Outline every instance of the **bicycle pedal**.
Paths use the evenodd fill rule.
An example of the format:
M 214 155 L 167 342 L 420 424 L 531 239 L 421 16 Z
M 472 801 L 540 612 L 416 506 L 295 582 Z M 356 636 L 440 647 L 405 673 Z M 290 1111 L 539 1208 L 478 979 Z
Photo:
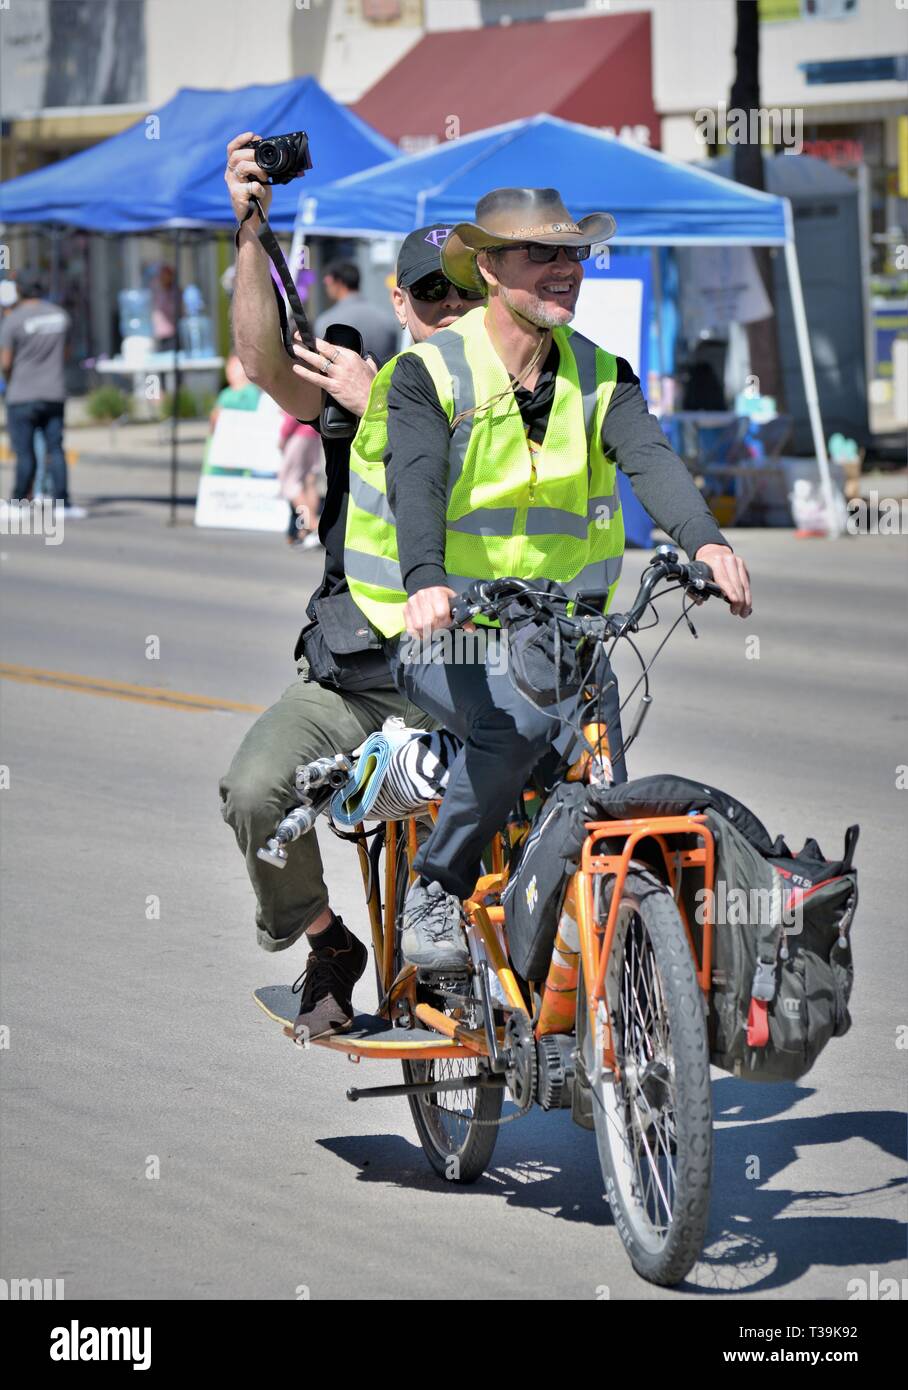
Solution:
M 470 969 L 466 964 L 463 968 L 457 969 L 449 967 L 442 970 L 421 967 L 417 968 L 417 979 L 421 982 L 441 991 L 449 984 L 461 985 L 470 977 Z

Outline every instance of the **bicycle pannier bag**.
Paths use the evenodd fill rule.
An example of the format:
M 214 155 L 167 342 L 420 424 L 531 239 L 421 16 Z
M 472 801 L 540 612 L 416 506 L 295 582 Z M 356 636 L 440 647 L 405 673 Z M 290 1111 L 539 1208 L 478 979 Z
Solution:
M 681 815 L 713 808 L 728 822 L 736 827 L 757 849 L 768 853 L 774 848 L 765 826 L 744 804 L 724 791 L 687 777 L 665 773 L 638 778 L 606 787 L 588 788 L 588 801 L 575 818 L 574 839 L 578 853 L 585 837 L 584 821 L 600 819 L 635 819 L 657 816 Z
M 844 859 L 827 862 L 813 839 L 795 856 L 779 841 L 772 847 L 785 853 L 761 854 L 737 829 L 712 809 L 705 813 L 716 840 L 717 856 L 714 904 L 713 971 L 709 1024 L 711 1060 L 718 1067 L 744 1079 L 760 1081 L 795 1081 L 807 1073 L 831 1037 L 843 1035 L 851 1025 L 848 1007 L 853 981 L 850 929 L 857 902 L 857 874 L 851 863 L 858 832 L 856 825 L 848 829 Z
M 512 866 L 508 882 L 502 894 L 510 957 L 517 972 L 527 980 L 542 981 L 547 975 L 561 910 L 569 879 L 575 868 L 561 853 L 570 831 L 574 815 L 582 806 L 589 788 L 580 783 L 564 783 L 555 788 L 538 812 L 529 835 L 522 846 L 516 868 Z

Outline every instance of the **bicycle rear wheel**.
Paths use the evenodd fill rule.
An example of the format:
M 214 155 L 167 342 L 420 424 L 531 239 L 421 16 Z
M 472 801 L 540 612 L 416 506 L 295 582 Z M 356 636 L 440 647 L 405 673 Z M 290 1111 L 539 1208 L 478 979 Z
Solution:
M 601 1006 L 594 1039 L 589 1026 L 582 975 L 578 999 L 578 1052 L 592 1095 L 593 1120 L 606 1193 L 619 1232 L 635 1269 L 649 1281 L 668 1286 L 683 1280 L 701 1251 L 708 1219 L 712 1159 L 712 1113 L 705 1008 L 686 934 L 674 901 L 663 884 L 646 872 L 631 872 L 625 881 L 606 978 L 606 1004 Z M 611 1022 L 620 1077 L 606 1070 L 596 1077 L 595 1060 L 604 1035 L 605 1009 Z M 612 886 L 604 887 L 600 921 L 607 916 Z
M 421 1145 L 432 1168 L 445 1180 L 464 1185 L 475 1182 L 488 1166 L 497 1141 L 498 1127 L 504 1096 L 503 1088 L 490 1086 L 422 1093 L 407 1098 Z M 405 1082 L 418 1083 L 463 1078 L 481 1078 L 489 1074 L 482 1058 L 454 1057 L 401 1063 Z M 409 883 L 406 847 L 402 844 L 399 851 L 396 879 L 395 908 L 395 972 L 401 968 L 400 939 L 403 905 Z M 469 1027 L 482 1028 L 482 1016 L 479 1001 L 473 994 L 472 975 L 463 988 L 469 999 L 458 1018 Z M 444 1012 L 451 1013 L 452 1007 L 445 997 L 421 984 L 417 986 L 418 996 Z

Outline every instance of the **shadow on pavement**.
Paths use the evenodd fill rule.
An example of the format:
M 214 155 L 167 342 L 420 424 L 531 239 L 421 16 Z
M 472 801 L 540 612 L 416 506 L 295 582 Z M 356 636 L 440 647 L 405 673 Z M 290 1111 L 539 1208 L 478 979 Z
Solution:
M 95 509 L 115 507 L 119 504 L 149 503 L 168 507 L 172 504 L 169 495 L 151 495 L 124 494 L 88 497 L 82 504 L 90 508 L 92 516 L 102 514 Z M 178 496 L 175 500 L 178 507 L 195 507 L 196 498 L 194 494 L 189 496 Z M 103 513 L 105 518 L 124 513 L 106 509 Z
M 904 1116 L 892 1111 L 859 1111 L 773 1120 L 814 1093 L 794 1085 L 759 1086 L 727 1078 L 714 1084 L 715 1118 L 720 1121 L 746 1120 L 716 1130 L 710 1225 L 701 1258 L 677 1292 L 721 1296 L 765 1293 L 792 1284 L 816 1265 L 878 1268 L 905 1256 L 905 1224 L 891 1217 L 854 1215 L 857 1201 L 887 1202 L 906 1185 L 904 1177 L 894 1176 L 877 1187 L 847 1190 L 769 1188 L 765 1186 L 813 1145 L 830 1145 L 863 1138 L 902 1165 L 904 1158 Z M 567 1114 L 547 1116 L 535 1111 L 524 1119 L 503 1127 L 489 1170 L 472 1186 L 449 1185 L 452 1195 L 498 1195 L 513 1207 L 538 1211 L 556 1218 L 596 1226 L 614 1225 L 605 1199 L 594 1136 L 573 1127 Z M 358 1180 L 414 1190 L 440 1190 L 444 1181 L 434 1174 L 417 1143 L 396 1135 L 358 1135 L 319 1140 L 321 1145 L 358 1170 Z M 842 1188 L 847 1187 L 848 1170 L 842 1165 Z M 847 1299 L 845 1274 L 840 1297 Z
M 715 1119 L 746 1121 L 716 1130 L 711 1221 L 703 1256 L 681 1289 L 703 1293 L 761 1293 L 793 1283 L 817 1263 L 834 1267 L 879 1266 L 905 1256 L 905 1225 L 897 1219 L 853 1214 L 859 1199 L 888 1203 L 893 1193 L 904 1188 L 904 1116 L 893 1111 L 850 1111 L 767 1122 L 813 1092 L 793 1085 L 761 1086 L 727 1078 L 714 1085 Z M 875 1187 L 848 1190 L 848 1169 L 842 1160 L 840 1188 L 797 1190 L 765 1186 L 814 1145 L 840 1145 L 852 1139 L 863 1139 L 898 1162 L 900 1174 Z M 843 1278 L 842 1299 L 846 1297 L 846 1282 Z
M 576 1142 L 567 1113 L 548 1116 L 535 1111 L 525 1118 L 504 1126 L 489 1167 L 476 1183 L 464 1186 L 447 1182 L 435 1174 L 415 1139 L 411 1142 L 399 1136 L 366 1135 L 318 1140 L 321 1145 L 358 1169 L 359 1180 L 421 1190 L 446 1189 L 467 1198 L 471 1193 L 503 1197 L 509 1206 L 537 1211 L 565 1220 L 593 1225 L 612 1225 L 611 1213 L 604 1195 L 594 1136 L 576 1128 Z

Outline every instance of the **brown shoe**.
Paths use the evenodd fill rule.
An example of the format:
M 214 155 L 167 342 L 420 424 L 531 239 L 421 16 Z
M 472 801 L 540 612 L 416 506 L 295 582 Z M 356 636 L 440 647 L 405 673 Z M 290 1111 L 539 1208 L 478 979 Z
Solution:
M 301 994 L 299 1013 L 294 1024 L 294 1037 L 298 1039 L 314 1039 L 328 1034 L 348 1031 L 353 1021 L 352 995 L 353 987 L 365 971 L 368 961 L 368 952 L 365 946 L 346 929 L 349 940 L 348 947 L 339 950 L 329 947 L 310 951 L 305 969 L 293 986 L 293 992 Z

